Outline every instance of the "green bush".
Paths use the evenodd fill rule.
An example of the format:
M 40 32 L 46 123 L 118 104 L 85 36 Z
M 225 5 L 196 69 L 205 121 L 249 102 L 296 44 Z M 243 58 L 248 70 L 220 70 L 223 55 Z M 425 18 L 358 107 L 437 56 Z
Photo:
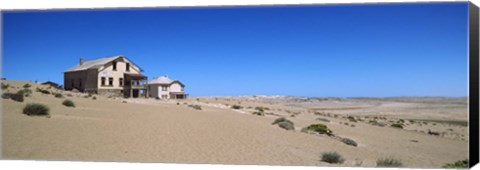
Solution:
M 346 144 L 349 145 L 357 147 L 357 143 L 353 140 L 348 138 L 342 138 L 341 141 Z
M 22 113 L 31 116 L 45 116 L 49 115 L 49 108 L 47 106 L 40 104 L 27 104 L 24 108 Z
M 10 98 L 15 101 L 19 102 L 23 102 L 24 101 L 24 97 L 23 92 L 20 91 L 15 94 L 11 94 Z
M 316 132 L 320 134 L 325 134 L 332 135 L 333 132 L 325 125 L 323 124 L 312 124 L 305 128 L 307 129 L 304 130 L 308 131 L 312 131 Z
M 382 159 L 379 159 L 376 161 L 377 167 L 399 167 L 403 166 L 402 162 L 393 158 L 386 158 Z
M 391 126 L 391 127 L 403 129 L 403 124 L 396 123 L 389 126 Z
M 230 107 L 233 109 L 242 109 L 243 107 L 238 105 L 234 105 Z
M 332 163 L 339 164 L 343 163 L 345 159 L 339 154 L 336 152 L 325 152 L 321 154 L 321 160 L 328 163 Z
M 75 107 L 75 105 L 73 101 L 66 99 L 68 100 L 65 100 L 61 103 L 64 105 L 68 107 Z
M 448 163 L 441 167 L 444 168 L 468 168 L 469 166 L 469 160 L 467 159 L 463 160 L 460 160 L 453 163 Z
M 94 100 L 98 99 L 94 96 L 91 98 Z M 178 103 L 177 104 L 178 106 Z
M 31 85 L 27 83 L 28 84 L 26 84 L 22 87 L 26 88 L 30 88 L 31 86 Z

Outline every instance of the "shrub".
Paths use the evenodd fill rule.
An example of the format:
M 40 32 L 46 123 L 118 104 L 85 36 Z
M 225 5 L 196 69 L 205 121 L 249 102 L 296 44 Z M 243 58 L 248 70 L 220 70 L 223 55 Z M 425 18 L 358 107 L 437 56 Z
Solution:
M 23 102 L 24 101 L 24 97 L 23 92 L 19 92 L 21 91 L 17 92 L 16 94 L 11 94 L 10 98 L 15 101 L 19 102 Z
M 323 152 L 321 156 L 321 160 L 325 162 L 330 163 L 340 164 L 344 162 L 344 158 L 339 154 L 336 152 Z
M 238 105 L 234 105 L 230 107 L 233 109 L 242 109 L 243 107 Z
M 73 95 L 69 93 L 67 94 L 66 95 L 66 96 L 71 97 L 73 97 Z
M 352 122 L 357 122 L 357 120 L 352 116 L 348 116 L 347 119 Z
M 50 94 L 50 91 L 41 89 L 39 88 L 35 89 L 38 91 L 36 92 L 40 92 L 44 94 Z
M 325 122 L 330 122 L 330 120 L 325 118 L 317 118 L 316 120 L 322 121 Z
M 396 123 L 394 124 L 389 125 L 391 126 L 391 127 L 403 129 L 403 124 Z
M 283 117 L 281 117 L 274 120 L 275 121 L 271 124 L 273 125 L 278 124 L 278 126 L 284 129 L 289 130 L 294 130 L 294 123 L 291 121 Z
M 27 104 L 24 108 L 22 113 L 31 116 L 45 116 L 49 115 L 49 108 L 47 106 L 40 104 Z
M 357 147 L 357 143 L 353 140 L 348 138 L 342 138 L 341 141 L 346 144 L 349 145 Z
M 22 87 L 26 88 L 30 88 L 31 86 L 31 85 L 27 83 L 28 84 L 26 84 Z
M 188 105 L 188 106 L 193 108 L 197 110 L 202 110 L 201 106 L 199 105 Z
M 252 114 L 254 115 L 263 116 L 266 114 L 263 112 L 253 112 Z
M 1 83 L 1 89 L 3 90 L 8 89 L 10 85 L 8 84 Z
M 273 125 L 277 124 L 281 122 L 289 122 L 293 124 L 294 123 L 289 120 L 283 117 L 281 117 L 276 119 L 275 119 L 273 123 L 271 124 Z
M 469 160 L 467 159 L 463 160 L 460 160 L 453 163 L 448 163 L 441 167 L 444 168 L 468 168 L 469 164 Z
M 256 108 L 255 106 L 255 110 L 257 110 L 261 112 L 264 112 L 266 110 L 270 110 L 270 108 L 266 107 L 257 106 Z
M 385 158 L 383 159 L 379 159 L 376 161 L 377 167 L 400 167 L 404 165 L 401 163 L 402 162 L 393 158 Z
M 63 95 L 60 93 L 54 93 L 54 96 L 57 98 L 63 98 Z
M 94 100 L 98 99 L 94 96 L 91 98 Z
M 27 88 L 25 88 L 21 90 L 23 93 L 23 94 L 28 95 L 32 94 L 32 90 Z
M 375 120 L 370 120 L 369 123 L 376 126 L 384 127 L 386 124 L 385 123 L 381 123 Z
M 66 99 L 68 100 L 65 100 L 61 103 L 64 105 L 68 107 L 75 107 L 75 105 L 73 101 Z
M 279 122 L 278 125 L 280 127 L 287 130 L 294 130 L 294 124 L 290 121 L 282 121 L 284 122 Z
M 8 93 L 3 93 L 1 97 L 4 99 L 9 99 L 12 97 L 10 96 L 14 94 L 10 93 L 6 92 Z
M 325 134 L 332 135 L 333 132 L 325 125 L 323 124 L 312 124 L 307 127 L 306 128 L 307 131 L 312 131 L 316 132 L 320 134 Z

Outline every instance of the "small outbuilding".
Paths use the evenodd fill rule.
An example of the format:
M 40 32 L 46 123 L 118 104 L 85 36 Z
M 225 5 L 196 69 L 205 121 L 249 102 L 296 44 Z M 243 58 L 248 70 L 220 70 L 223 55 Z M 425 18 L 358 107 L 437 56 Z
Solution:
M 179 81 L 170 79 L 167 75 L 166 75 L 159 77 L 155 78 L 147 83 L 147 88 L 149 92 L 149 96 L 152 97 L 160 99 L 186 99 L 187 95 L 184 91 L 184 89 L 185 85 Z

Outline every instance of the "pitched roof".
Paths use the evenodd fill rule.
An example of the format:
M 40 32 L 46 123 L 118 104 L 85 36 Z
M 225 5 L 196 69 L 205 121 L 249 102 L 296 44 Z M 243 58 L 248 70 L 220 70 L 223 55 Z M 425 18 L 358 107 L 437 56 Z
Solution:
M 120 57 L 125 57 L 118 55 L 120 56 L 116 56 L 101 58 L 92 60 L 84 61 L 84 63 L 82 65 L 78 64 L 66 70 L 65 72 L 69 72 L 80 71 L 90 69 L 97 69 L 110 62 Z M 129 60 L 132 64 L 136 66 L 141 70 L 143 70 L 131 61 Z
M 169 78 L 165 74 L 165 76 L 158 77 L 153 79 L 153 80 L 148 81 L 148 84 L 158 84 L 169 85 L 176 82 L 180 84 L 181 86 L 185 86 L 181 82 L 177 80 L 173 80 Z

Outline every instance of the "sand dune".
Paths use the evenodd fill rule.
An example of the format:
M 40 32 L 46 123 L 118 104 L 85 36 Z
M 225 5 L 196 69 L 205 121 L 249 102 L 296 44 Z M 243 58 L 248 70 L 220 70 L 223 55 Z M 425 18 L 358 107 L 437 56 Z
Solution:
M 156 162 L 181 163 L 288 165 L 327 166 L 375 166 L 378 158 L 393 157 L 402 161 L 406 167 L 440 167 L 446 163 L 468 158 L 468 135 L 466 126 L 437 121 L 444 120 L 467 121 L 467 113 L 463 103 L 443 101 L 439 103 L 412 100 L 404 101 L 389 99 L 331 99 L 321 100 L 295 97 L 271 96 L 204 97 L 175 101 L 166 101 L 151 99 L 118 99 L 99 96 L 85 98 L 86 94 L 64 92 L 66 98 L 56 98 L 52 95 L 42 94 L 34 91 L 23 103 L 2 98 L 2 159 L 68 160 L 91 161 Z M 325 123 L 337 136 L 350 138 L 359 143 L 357 147 L 350 146 L 327 136 L 307 134 L 299 131 L 312 123 Z M 22 114 L 22 109 L 28 103 L 39 103 L 47 105 L 50 109 L 50 118 L 29 116 Z M 337 151 L 347 160 L 342 164 L 331 164 L 320 161 L 320 154 L 327 151 Z M 405 118 L 405 128 L 380 127 L 368 123 L 375 116 L 384 117 L 381 121 L 398 121 Z M 295 131 L 288 131 L 271 124 L 274 120 L 282 115 L 295 123 Z M 15 92 L 28 81 L 2 81 L 11 85 L 6 91 Z M 252 115 L 256 106 L 269 107 L 265 116 Z M 68 98 L 75 102 L 76 108 L 65 107 L 60 102 Z M 446 132 L 440 136 L 428 135 L 427 130 Z M 353 116 L 363 121 L 351 122 L 345 116 Z M 192 104 L 201 105 L 202 111 L 187 106 Z M 34 84 L 30 89 L 49 87 Z M 242 109 L 232 109 L 231 105 L 240 105 Z M 315 120 L 319 117 L 330 120 L 330 122 Z M 437 120 L 434 126 L 431 120 Z

